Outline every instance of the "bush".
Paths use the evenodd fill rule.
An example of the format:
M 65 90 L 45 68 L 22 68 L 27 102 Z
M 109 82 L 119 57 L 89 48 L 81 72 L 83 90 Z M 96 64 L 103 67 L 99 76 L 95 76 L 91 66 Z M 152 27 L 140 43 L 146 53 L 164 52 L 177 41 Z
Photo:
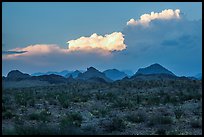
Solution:
M 33 126 L 35 125 L 30 126 L 28 125 L 24 125 L 18 126 L 20 125 L 15 125 L 15 131 L 17 135 L 60 135 L 61 133 L 59 129 L 55 127 L 51 127 L 47 125 L 43 124 L 39 124 L 37 125 Z
M 190 123 L 193 128 L 201 128 L 202 126 L 202 120 L 198 119 L 195 119 L 190 122 Z
M 169 116 L 155 116 L 151 117 L 148 123 L 148 126 L 151 126 L 163 124 L 165 125 L 166 124 L 172 124 L 173 122 L 172 118 Z
M 42 111 L 37 113 L 36 112 L 29 115 L 28 116 L 30 120 L 34 120 L 46 122 L 47 121 L 49 121 L 49 117 L 48 117 L 50 114 L 51 113 L 45 110 Z
M 166 135 L 166 130 L 163 128 L 159 128 L 155 133 L 159 135 Z
M 183 108 L 176 108 L 174 111 L 175 115 L 177 119 L 180 119 L 184 112 L 182 109 Z
M 101 123 L 103 127 L 104 127 L 107 132 L 118 131 L 123 131 L 126 127 L 126 126 L 122 118 L 113 118 L 112 120 L 107 122 L 108 123 L 103 123 L 103 120 L 102 122 L 102 123 Z
M 83 130 L 83 135 L 95 135 L 97 132 L 95 126 L 91 125 L 84 127 Z
M 124 98 L 116 98 L 113 103 L 113 107 L 122 108 L 122 109 L 127 108 L 132 108 L 134 105 L 136 103 L 131 100 Z
M 10 119 L 14 116 L 12 112 L 9 110 L 8 110 L 2 113 L 3 120 L 4 119 Z
M 61 123 L 60 122 L 61 127 L 65 127 L 71 125 L 75 126 L 80 127 L 83 119 L 80 113 L 74 112 L 70 113 L 69 114 L 62 118 Z
M 100 107 L 102 108 L 99 108 L 91 110 L 91 112 L 94 116 L 99 117 L 105 117 L 107 114 L 109 110 L 109 109 L 105 107 Z
M 58 100 L 63 108 L 68 108 L 70 103 L 68 99 L 70 99 L 65 95 L 67 94 L 62 94 L 58 96 Z
M 146 117 L 145 113 L 139 112 L 135 113 L 132 113 L 128 115 L 126 116 L 128 117 L 126 117 L 128 121 L 138 123 L 144 122 Z

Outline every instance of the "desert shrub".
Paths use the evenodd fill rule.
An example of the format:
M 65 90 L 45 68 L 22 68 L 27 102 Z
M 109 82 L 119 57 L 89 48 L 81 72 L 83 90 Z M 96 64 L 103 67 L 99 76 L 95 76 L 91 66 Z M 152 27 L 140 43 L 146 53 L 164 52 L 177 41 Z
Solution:
M 91 113 L 95 116 L 100 117 L 104 117 L 108 114 L 109 110 L 107 107 L 102 107 L 98 108 L 95 108 L 91 110 Z
M 22 117 L 21 117 L 17 115 L 16 115 L 14 119 L 14 123 L 17 125 L 23 125 L 24 121 L 23 121 Z
M 109 132 L 116 131 L 123 131 L 126 127 L 126 126 L 123 119 L 118 117 L 116 117 L 107 122 L 106 123 L 102 121 L 101 123 L 105 130 L 105 131 Z
M 96 95 L 96 99 L 98 100 L 102 100 L 106 99 L 106 95 L 102 93 L 98 92 L 94 95 Z
M 183 108 L 178 107 L 180 108 L 176 108 L 174 111 L 175 115 L 177 119 L 180 119 L 184 112 L 182 109 Z
M 57 105 L 57 101 L 53 99 L 49 99 L 49 101 L 48 99 L 49 105 Z
M 181 133 L 181 132 L 175 129 L 176 130 L 172 130 L 168 132 L 168 135 L 180 135 Z
M 15 131 L 12 129 L 8 129 L 2 128 L 2 135 L 17 135 Z
M 65 127 L 71 125 L 75 126 L 80 127 L 83 119 L 80 113 L 76 112 L 72 112 L 68 114 L 62 118 L 60 123 L 61 127 Z
M 4 119 L 10 119 L 15 115 L 10 111 L 12 110 L 8 110 L 2 113 L 3 120 Z
M 91 125 L 89 125 L 83 128 L 83 135 L 93 135 L 97 134 L 97 132 L 95 126 Z
M 87 94 L 80 92 L 79 93 L 75 93 L 71 99 L 73 102 L 87 102 L 89 100 L 90 96 Z
M 30 100 L 29 99 L 28 104 L 29 106 L 34 107 L 35 105 L 35 99 L 34 98 Z
M 116 95 L 114 93 L 110 92 L 108 92 L 105 96 L 108 101 L 111 101 L 115 99 L 116 97 Z
M 61 133 L 59 129 L 59 128 L 49 126 L 45 124 L 38 124 L 36 125 L 31 125 L 33 126 L 27 125 L 15 125 L 15 131 L 17 135 L 60 135 Z
M 148 122 L 148 126 L 151 126 L 163 124 L 165 125 L 166 124 L 172 124 L 173 122 L 172 118 L 169 116 L 162 116 L 156 115 L 152 117 L 151 117 Z
M 118 97 L 120 98 L 115 98 L 117 99 L 113 100 L 113 104 L 112 107 L 123 108 L 121 109 L 128 108 L 132 108 L 136 103 L 136 102 L 122 97 Z
M 69 101 L 69 97 L 67 96 L 65 95 L 67 94 L 60 94 L 57 99 L 58 99 L 58 100 L 63 108 L 68 108 L 70 103 Z
M 158 105 L 160 102 L 160 97 L 159 97 L 155 95 L 151 95 L 153 96 L 149 96 L 147 99 L 147 103 L 150 105 Z
M 27 106 L 27 100 L 24 95 L 20 93 L 16 93 L 15 97 L 16 103 L 20 105 Z
M 139 123 L 144 122 L 146 118 L 146 114 L 141 112 L 136 112 L 138 113 L 132 113 L 128 115 L 127 114 L 127 118 L 126 116 L 127 120 L 132 122 Z
M 194 115 L 202 116 L 202 103 L 200 101 L 200 103 L 193 111 Z
M 45 110 L 44 110 L 40 112 L 35 112 L 30 114 L 29 116 L 28 114 L 28 118 L 31 120 L 43 121 L 44 122 L 49 121 L 49 118 L 50 112 L 49 112 Z
M 158 131 L 154 132 L 158 135 L 166 135 L 166 130 L 164 128 L 160 128 L 156 130 Z
M 190 124 L 193 128 L 201 128 L 202 126 L 202 120 L 200 119 L 195 119 L 191 121 Z

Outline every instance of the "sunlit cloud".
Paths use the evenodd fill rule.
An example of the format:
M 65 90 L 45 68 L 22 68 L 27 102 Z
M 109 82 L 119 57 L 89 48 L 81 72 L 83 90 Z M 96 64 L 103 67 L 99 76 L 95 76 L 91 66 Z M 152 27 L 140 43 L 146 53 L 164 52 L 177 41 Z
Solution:
M 69 45 L 68 47 L 69 51 L 89 51 L 99 49 L 106 51 L 112 52 L 113 51 L 121 51 L 125 49 L 126 49 L 126 44 L 125 46 L 124 41 L 123 34 L 120 32 L 113 32 L 112 34 L 108 34 L 104 36 L 98 35 L 95 33 L 93 34 L 89 37 L 81 37 L 75 40 L 71 40 L 67 42 Z
M 132 26 L 139 25 L 148 26 L 151 21 L 154 20 L 158 19 L 161 20 L 179 19 L 180 19 L 180 10 L 178 9 L 174 10 L 170 9 L 167 9 L 163 10 L 163 11 L 159 13 L 155 12 L 151 12 L 150 14 L 145 14 L 141 15 L 139 20 L 131 19 L 127 22 L 127 25 L 134 25 Z
M 4 54 L 2 55 L 3 59 L 13 59 L 18 57 L 31 56 L 43 55 L 55 52 L 56 53 L 65 53 L 69 51 L 67 49 L 63 49 L 56 45 L 52 44 L 37 44 L 35 45 L 30 45 L 24 48 L 19 48 L 11 49 L 12 53 L 13 54 Z M 9 53 L 9 51 L 4 51 L 5 53 Z
M 40 44 L 30 45 L 26 47 L 22 48 L 17 48 L 9 50 L 12 51 L 12 54 L 2 54 L 4 60 L 5 59 L 10 59 L 19 57 L 30 56 L 34 56 L 50 54 L 74 54 L 74 52 L 95 53 L 102 55 L 109 55 L 114 51 L 121 51 L 125 49 L 126 49 L 126 44 L 125 46 L 124 41 L 123 34 L 120 32 L 113 32 L 112 34 L 108 34 L 104 36 L 98 35 L 95 33 L 93 34 L 89 37 L 81 37 L 75 40 L 71 40 L 67 42 L 69 44 L 68 48 L 62 48 L 58 45 L 52 44 Z M 9 53 L 9 51 L 5 51 L 5 53 Z

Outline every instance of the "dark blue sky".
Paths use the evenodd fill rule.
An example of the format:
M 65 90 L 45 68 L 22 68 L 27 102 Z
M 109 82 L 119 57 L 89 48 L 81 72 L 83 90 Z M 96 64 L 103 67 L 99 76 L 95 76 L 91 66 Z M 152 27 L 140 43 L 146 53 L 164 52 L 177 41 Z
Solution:
M 12 58 L 3 58 L 3 75 L 5 75 L 12 69 L 18 69 L 24 72 L 31 73 L 39 71 L 55 71 L 81 69 L 85 69 L 90 66 L 94 66 L 100 70 L 104 70 L 110 68 L 116 68 L 120 70 L 127 69 L 136 72 L 139 67 L 143 67 L 157 62 L 169 69 L 178 75 L 194 75 L 201 72 L 202 60 L 202 43 L 201 23 L 202 15 L 202 3 L 185 2 L 178 2 L 174 3 L 168 2 L 163 3 L 159 2 L 149 3 L 136 2 L 130 3 L 121 2 L 115 3 L 94 3 L 90 2 L 82 3 L 79 2 L 75 3 L 67 2 L 69 3 L 40 3 L 4 2 L 2 5 L 2 35 L 3 41 L 2 43 L 4 51 L 11 50 L 18 48 L 25 50 L 30 50 L 29 52 L 36 53 L 28 56 L 23 56 Z M 124 36 L 125 49 L 116 49 L 118 52 L 113 52 L 103 55 L 95 51 L 90 53 L 84 53 L 83 49 L 76 53 L 72 53 L 68 55 L 63 55 L 65 54 L 61 49 L 67 49 L 67 41 L 79 39 L 81 36 L 88 37 L 95 33 L 98 35 L 112 34 L 114 32 L 121 32 Z M 132 18 L 139 21 L 141 15 L 145 14 L 149 14 L 153 11 L 159 13 L 166 9 L 180 10 L 181 21 L 171 23 L 174 19 L 163 21 L 152 20 L 148 29 L 142 29 L 138 26 L 129 27 L 125 24 Z M 36 55 L 37 51 L 25 47 L 37 44 L 50 46 L 50 44 L 54 44 L 61 48 L 59 51 L 55 48 L 49 49 L 49 53 L 40 53 Z M 39 46 L 35 50 L 39 50 Z M 192 27 L 196 29 L 188 28 Z

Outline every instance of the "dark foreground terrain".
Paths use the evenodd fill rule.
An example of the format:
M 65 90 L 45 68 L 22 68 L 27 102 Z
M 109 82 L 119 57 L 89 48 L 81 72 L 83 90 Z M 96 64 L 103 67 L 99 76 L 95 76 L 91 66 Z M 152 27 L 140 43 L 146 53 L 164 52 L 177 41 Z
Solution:
M 174 80 L 168 79 L 170 80 L 156 80 L 142 81 L 138 80 L 126 81 L 124 80 L 111 83 L 78 82 L 53 85 L 32 87 L 3 89 L 2 94 L 2 126 L 3 134 L 17 134 L 19 135 L 30 134 L 104 134 L 153 135 L 151 134 L 183 135 L 202 135 L 202 80 L 178 79 Z

